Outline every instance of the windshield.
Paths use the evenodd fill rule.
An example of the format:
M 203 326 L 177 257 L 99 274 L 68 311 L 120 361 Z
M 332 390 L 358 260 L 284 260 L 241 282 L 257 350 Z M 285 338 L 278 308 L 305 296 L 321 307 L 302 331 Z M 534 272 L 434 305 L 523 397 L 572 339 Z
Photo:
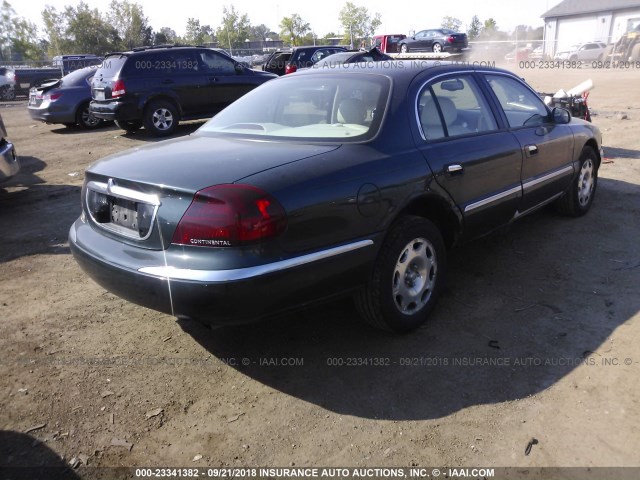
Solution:
M 207 122 L 199 131 L 251 137 L 321 141 L 361 141 L 372 137 L 378 130 L 388 98 L 389 80 L 385 77 L 373 74 L 328 74 L 324 75 L 297 75 L 269 81 L 238 100 Z

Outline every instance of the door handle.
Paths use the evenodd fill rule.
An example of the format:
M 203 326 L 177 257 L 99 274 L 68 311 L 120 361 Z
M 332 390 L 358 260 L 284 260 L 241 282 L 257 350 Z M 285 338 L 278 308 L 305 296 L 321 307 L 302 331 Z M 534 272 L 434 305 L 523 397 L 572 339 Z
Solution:
M 538 154 L 538 147 L 535 145 L 526 145 L 525 148 L 525 152 L 528 157 L 534 156 Z
M 210 77 L 209 80 L 211 83 L 218 82 L 218 78 L 216 77 Z
M 173 84 L 174 82 L 174 81 L 170 79 L 166 79 L 162 81 L 162 84 Z
M 458 164 L 451 164 L 453 165 L 448 165 L 446 168 L 446 172 L 451 175 L 461 174 L 465 171 L 464 170 L 462 166 Z

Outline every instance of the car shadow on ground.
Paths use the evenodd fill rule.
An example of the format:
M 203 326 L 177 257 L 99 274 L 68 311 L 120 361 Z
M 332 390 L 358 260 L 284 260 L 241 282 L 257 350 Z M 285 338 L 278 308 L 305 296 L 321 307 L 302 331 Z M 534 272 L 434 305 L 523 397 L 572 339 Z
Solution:
M 605 147 L 604 150 L 605 154 L 605 158 L 623 158 L 640 159 L 640 150 L 634 150 L 621 148 L 609 147 Z
M 50 131 L 56 134 L 63 135 L 67 135 L 88 134 L 92 132 L 111 131 L 121 131 L 113 122 L 106 122 L 105 124 L 95 129 L 90 130 L 82 128 L 78 125 L 65 126 L 59 125 L 55 128 Z
M 456 249 L 451 254 L 448 287 L 426 326 L 408 335 L 395 335 L 370 329 L 357 321 L 357 312 L 349 300 L 331 303 L 264 323 L 211 330 L 192 321 L 180 321 L 181 327 L 214 356 L 247 376 L 270 387 L 337 413 L 375 419 L 404 420 L 440 418 L 475 405 L 512 401 L 542 392 L 579 367 L 601 368 L 609 353 L 604 343 L 614 330 L 638 312 L 635 287 L 640 281 L 640 247 L 620 248 L 639 235 L 640 195 L 640 186 L 602 178 L 593 210 L 581 219 L 565 218 L 548 208 L 518 222 L 507 231 Z M 614 221 L 611 211 L 624 201 L 629 222 Z M 586 238 L 586 231 L 598 235 L 576 245 L 571 239 Z M 603 259 L 600 265 L 594 265 L 593 258 Z M 621 296 L 631 300 L 621 303 Z
M 80 478 L 67 463 L 51 449 L 37 439 L 27 434 L 4 430 L 0 430 L 0 469 L 3 478 L 12 479 L 40 479 L 63 480 L 79 480 Z
M 65 254 L 69 253 L 69 248 L 66 244 L 69 227 L 80 214 L 80 186 L 46 184 L 36 173 L 45 167 L 46 163 L 34 157 L 20 156 L 21 169 L 19 174 L 0 187 L 0 259 L 0 263 L 24 256 L 40 253 Z M 30 218 L 30 223 L 23 222 L 26 217 Z M 22 225 L 19 229 L 15 225 Z

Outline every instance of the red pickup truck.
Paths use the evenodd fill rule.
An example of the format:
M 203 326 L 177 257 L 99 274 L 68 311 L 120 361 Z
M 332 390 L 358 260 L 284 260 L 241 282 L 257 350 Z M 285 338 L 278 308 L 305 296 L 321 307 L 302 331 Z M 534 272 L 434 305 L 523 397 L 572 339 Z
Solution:
M 373 36 L 372 47 L 376 47 L 383 53 L 398 53 L 398 43 L 407 36 L 403 34 L 393 34 L 391 35 L 383 35 Z

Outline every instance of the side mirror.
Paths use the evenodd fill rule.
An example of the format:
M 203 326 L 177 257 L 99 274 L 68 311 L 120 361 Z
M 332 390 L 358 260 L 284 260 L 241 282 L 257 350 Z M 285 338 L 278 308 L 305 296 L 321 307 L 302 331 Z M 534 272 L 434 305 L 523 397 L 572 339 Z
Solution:
M 563 108 L 559 107 L 555 107 L 552 111 L 552 117 L 555 124 L 566 124 L 570 123 L 571 119 L 571 115 L 569 111 Z

